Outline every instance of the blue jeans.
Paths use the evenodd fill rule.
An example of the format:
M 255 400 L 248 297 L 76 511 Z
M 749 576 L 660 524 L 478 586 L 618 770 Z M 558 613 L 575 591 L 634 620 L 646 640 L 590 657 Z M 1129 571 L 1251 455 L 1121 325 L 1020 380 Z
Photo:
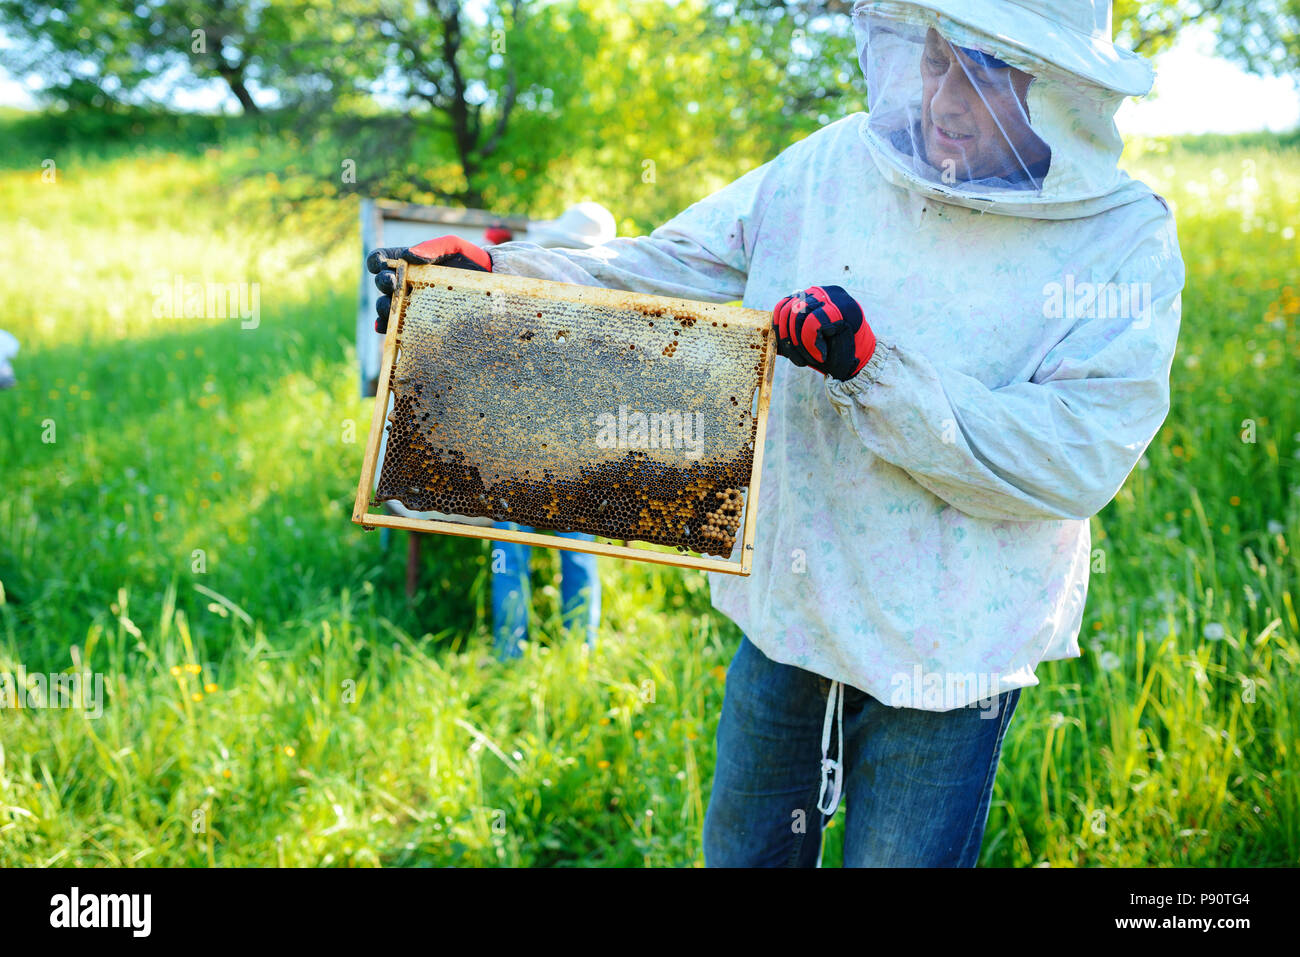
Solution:
M 938 712 L 892 707 L 861 691 L 845 686 L 843 717 L 844 756 L 837 755 L 837 738 L 831 737 L 831 757 L 841 757 L 844 767 L 843 797 L 845 804 L 844 866 L 973 867 L 978 859 L 1003 738 L 1019 698 L 1020 688 L 1005 693 L 986 705 Z M 817 809 L 821 782 L 822 730 L 831 681 L 803 669 L 773 662 L 745 637 L 729 668 L 717 734 L 717 756 L 713 786 L 702 830 L 706 866 L 818 867 L 824 817 Z
M 520 642 L 528 640 L 528 614 L 531 602 L 529 567 L 531 546 L 519 543 L 493 541 L 491 548 L 493 626 L 495 653 L 500 660 L 521 656 Z M 585 641 L 594 648 L 600 616 L 600 584 L 594 555 L 561 550 L 561 595 L 563 619 L 566 630 L 576 625 L 585 625 Z M 534 531 L 531 527 L 501 522 L 494 527 L 527 532 Z M 563 537 L 592 541 L 594 536 L 581 533 L 556 533 Z

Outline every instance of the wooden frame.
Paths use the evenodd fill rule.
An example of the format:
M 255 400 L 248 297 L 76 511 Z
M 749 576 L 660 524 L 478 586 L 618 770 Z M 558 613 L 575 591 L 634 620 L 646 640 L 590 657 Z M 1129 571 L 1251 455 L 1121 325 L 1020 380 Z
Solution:
M 458 523 L 370 513 L 370 508 L 381 505 L 374 493 L 379 445 L 388 416 L 391 377 L 400 351 L 410 282 L 454 284 L 460 290 L 502 291 L 543 299 L 563 300 L 596 307 L 655 310 L 765 330 L 770 329 L 771 315 L 765 311 L 521 277 L 391 261 L 397 273 L 397 289 L 392 296 L 390 320 L 369 436 L 364 455 L 352 521 L 364 527 L 392 527 L 494 541 L 505 541 L 674 566 L 748 576 L 751 569 L 766 426 L 775 361 L 775 337 L 769 334 L 763 337 L 761 371 L 756 380 L 752 466 L 744 496 L 744 514 L 740 536 L 733 545 L 739 547 L 739 560 L 716 558 L 689 552 L 656 550 L 653 546 L 638 547 Z

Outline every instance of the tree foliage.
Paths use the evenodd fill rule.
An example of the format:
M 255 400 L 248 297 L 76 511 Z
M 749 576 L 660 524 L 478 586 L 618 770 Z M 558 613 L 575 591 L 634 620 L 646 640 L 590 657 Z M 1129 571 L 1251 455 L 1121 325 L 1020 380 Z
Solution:
M 289 5 L 242 0 L 140 0 L 132 5 L 103 0 L 0 0 L 0 24 L 17 42 L 4 56 L 4 65 L 17 75 L 37 74 L 48 99 L 72 105 L 105 107 L 118 103 L 165 99 L 176 89 L 215 79 L 222 80 L 246 112 L 258 111 L 249 83 L 275 75 L 282 63 L 282 50 L 298 11 Z
M 1224 4 L 1225 8 L 1217 22 L 1218 50 L 1256 73 L 1300 78 L 1300 0 L 1232 0 Z

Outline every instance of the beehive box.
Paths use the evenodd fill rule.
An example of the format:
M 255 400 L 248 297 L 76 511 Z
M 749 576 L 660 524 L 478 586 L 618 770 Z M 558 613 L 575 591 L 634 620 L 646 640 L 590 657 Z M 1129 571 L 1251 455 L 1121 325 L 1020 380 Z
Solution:
M 750 571 L 765 426 L 775 356 L 769 313 L 757 310 L 429 265 L 396 264 L 397 278 L 376 403 L 352 520 L 366 527 L 388 526 L 495 540 L 503 540 L 746 575 Z M 372 513 L 369 509 L 393 498 L 414 510 L 482 517 L 540 529 L 592 533 L 595 541 Z M 379 440 L 387 427 L 387 451 L 375 485 Z

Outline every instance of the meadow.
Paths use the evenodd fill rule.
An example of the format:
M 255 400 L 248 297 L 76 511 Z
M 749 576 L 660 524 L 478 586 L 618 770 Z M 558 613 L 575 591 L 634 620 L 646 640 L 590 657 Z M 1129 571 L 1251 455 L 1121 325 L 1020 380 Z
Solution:
M 426 537 L 421 592 L 412 604 L 403 595 L 404 537 L 388 549 L 349 520 L 372 401 L 359 398 L 352 343 L 360 257 L 355 196 L 294 203 L 293 182 L 266 143 L 184 127 L 106 142 L 6 115 L 0 171 L 2 325 L 22 340 L 16 388 L 0 393 L 0 673 L 93 672 L 104 676 L 103 716 L 56 708 L 0 710 L 0 865 L 696 866 L 714 759 L 714 732 L 737 628 L 710 608 L 703 573 L 603 561 L 604 615 L 598 646 L 589 652 L 559 625 L 556 555 L 535 553 L 534 638 L 522 659 L 503 666 L 490 658 L 487 543 Z M 1124 163 L 1174 204 L 1188 274 L 1170 417 L 1116 499 L 1092 522 L 1096 559 L 1080 659 L 1041 665 L 1007 735 L 980 863 L 987 866 L 1268 866 L 1300 864 L 1300 627 L 1296 605 L 1300 566 L 1300 245 L 1300 140 L 1296 136 L 1132 142 Z M 258 283 L 260 319 L 186 317 L 167 296 L 177 282 Z M 843 810 L 827 832 L 826 865 L 838 862 Z

